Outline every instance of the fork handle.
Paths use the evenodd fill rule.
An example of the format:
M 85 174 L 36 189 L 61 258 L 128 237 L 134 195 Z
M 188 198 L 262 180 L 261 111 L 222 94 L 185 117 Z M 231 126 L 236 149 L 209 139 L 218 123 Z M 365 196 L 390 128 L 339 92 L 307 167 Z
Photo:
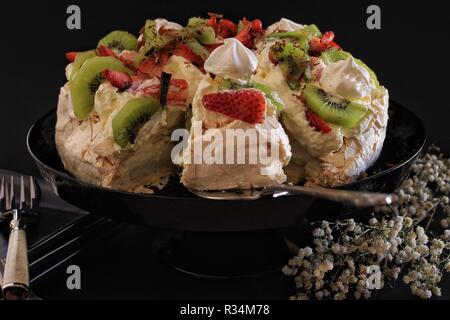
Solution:
M 2 289 L 3 297 L 7 300 L 24 300 L 28 298 L 29 294 L 29 282 L 28 259 L 26 234 L 21 224 L 20 220 L 14 219 L 10 223 L 11 231 L 9 237 L 8 247 L 3 279 Z
M 339 202 L 343 202 L 358 207 L 367 207 L 392 204 L 397 201 L 397 196 L 393 194 L 378 193 L 361 191 L 356 191 L 333 189 L 318 187 L 290 186 L 291 185 L 277 185 L 272 187 L 272 190 L 288 192 L 294 194 L 302 194 Z

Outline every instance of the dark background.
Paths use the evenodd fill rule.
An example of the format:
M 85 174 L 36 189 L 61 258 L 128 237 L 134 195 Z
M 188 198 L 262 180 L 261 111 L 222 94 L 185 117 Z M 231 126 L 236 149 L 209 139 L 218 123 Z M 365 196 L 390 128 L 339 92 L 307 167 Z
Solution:
M 91 49 L 102 36 L 114 29 L 124 29 L 137 33 L 147 17 L 163 17 L 185 24 L 189 16 L 206 15 L 207 11 L 221 12 L 228 18 L 236 20 L 245 15 L 248 19 L 261 18 L 265 26 L 284 16 L 301 23 L 316 23 L 322 31 L 333 30 L 337 36 L 337 41 L 343 48 L 362 60 L 375 70 L 382 84 L 389 89 L 391 98 L 405 105 L 416 112 L 424 122 L 429 134 L 429 141 L 449 150 L 450 134 L 450 107 L 446 95 L 450 92 L 448 30 L 449 14 L 444 8 L 444 1 L 311 1 L 215 1 L 142 1 L 128 0 L 119 2 L 111 1 L 38 1 L 31 3 L 19 1 L 10 1 L 3 3 L 0 15 L 0 28 L 3 40 L 0 56 L 2 61 L 0 119 L 0 168 L 38 174 L 27 153 L 25 143 L 26 133 L 31 124 L 48 110 L 56 106 L 59 88 L 65 82 L 64 69 L 66 62 L 63 55 L 67 51 Z M 69 31 L 66 27 L 66 9 L 69 4 L 78 4 L 82 11 L 82 30 Z M 379 4 L 382 14 L 382 30 L 368 30 L 366 26 L 366 7 L 371 4 Z

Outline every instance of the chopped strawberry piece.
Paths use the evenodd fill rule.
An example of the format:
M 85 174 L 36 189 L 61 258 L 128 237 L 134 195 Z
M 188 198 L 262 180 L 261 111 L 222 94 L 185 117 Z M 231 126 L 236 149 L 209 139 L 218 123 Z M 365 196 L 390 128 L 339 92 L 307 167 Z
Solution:
M 135 68 L 137 63 L 138 63 L 138 52 L 134 51 L 124 51 L 120 54 L 119 58 L 126 66 L 130 67 Z
M 130 76 L 126 73 L 118 71 L 107 69 L 102 72 L 102 74 L 105 78 L 107 80 L 115 87 L 121 89 L 126 89 L 130 87 L 132 83 L 132 80 Z
M 334 48 L 340 50 L 341 50 L 341 48 L 338 44 L 333 41 L 332 40 L 329 44 L 330 48 Z
M 74 62 L 76 58 L 77 54 L 77 52 L 67 52 L 65 55 L 66 59 L 71 62 Z
M 332 130 L 328 123 L 326 122 L 315 113 L 308 109 L 305 112 L 306 119 L 307 119 L 309 123 L 315 130 L 325 134 L 331 131 Z
M 252 124 L 262 123 L 264 121 L 266 109 L 266 103 L 264 95 L 258 90 L 250 89 L 244 90 L 229 90 L 205 95 L 202 100 L 204 106 L 207 110 L 214 111 L 239 120 Z
M 322 43 L 320 39 L 316 37 L 313 37 L 310 41 L 310 45 L 311 51 L 313 51 L 315 53 L 320 53 L 327 50 L 329 48 L 328 44 L 324 43 Z
M 257 33 L 261 33 L 263 32 L 263 28 L 261 20 L 257 19 L 256 19 L 252 21 L 252 28 L 253 32 Z
M 238 40 L 247 47 L 250 48 L 254 47 L 253 46 L 253 40 L 251 34 L 251 30 L 252 26 L 251 23 L 247 23 L 245 26 L 235 37 Z
M 273 53 L 270 49 L 268 54 L 269 62 L 270 60 L 273 64 L 277 65 L 275 64 L 278 64 L 278 62 Z
M 334 40 L 335 35 L 333 31 L 329 31 L 325 32 L 322 36 L 321 41 L 321 43 L 331 44 L 329 43 Z
M 219 28 L 219 24 L 217 22 L 217 16 L 213 15 L 210 14 L 210 18 L 207 23 L 207 25 L 211 26 L 214 30 L 216 32 L 217 32 Z
M 173 54 L 175 55 L 184 57 L 185 59 L 194 64 L 200 66 L 202 66 L 204 62 L 201 57 L 195 54 L 186 44 L 180 43 L 174 51 Z
M 162 52 L 164 53 L 161 53 L 155 57 L 147 59 L 142 62 L 141 63 L 138 68 L 139 71 L 147 74 L 153 76 L 160 76 L 163 70 L 164 65 L 168 62 L 169 56 L 170 55 L 166 52 Z
M 170 83 L 169 90 L 167 96 L 167 103 L 170 105 L 186 104 L 189 95 L 188 86 L 188 82 L 183 79 L 172 79 Z
M 238 28 L 236 24 L 229 20 L 225 19 L 221 19 L 219 23 L 219 31 L 218 33 L 223 39 L 235 36 L 237 33 Z
M 169 89 L 167 95 L 167 105 L 188 105 L 187 101 L 189 94 L 188 87 L 188 83 L 183 79 L 171 79 Z M 139 90 L 140 93 L 145 96 L 153 96 L 159 98 L 160 96 L 161 87 L 160 83 L 157 79 L 156 82 L 146 87 Z
M 117 57 L 114 51 L 111 49 L 103 45 L 99 45 L 101 46 L 98 46 L 97 51 L 98 56 L 106 56 Z

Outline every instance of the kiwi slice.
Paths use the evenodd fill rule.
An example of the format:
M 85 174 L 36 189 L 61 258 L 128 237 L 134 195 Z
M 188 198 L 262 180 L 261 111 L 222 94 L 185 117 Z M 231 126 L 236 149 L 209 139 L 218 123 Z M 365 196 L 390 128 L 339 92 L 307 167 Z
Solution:
M 298 90 L 300 87 L 300 80 L 306 70 L 309 61 L 309 57 L 305 50 L 299 45 L 290 41 L 283 41 L 276 43 L 270 48 L 271 52 L 274 57 L 278 62 L 286 78 L 289 86 L 293 90 Z
M 215 42 L 216 35 L 214 30 L 212 27 L 205 24 L 198 24 L 200 25 L 190 26 L 186 27 L 182 32 L 185 39 L 193 38 L 197 40 L 202 44 L 208 45 L 216 43 Z
M 301 31 L 308 35 L 310 39 L 314 37 L 322 38 L 322 34 L 321 32 L 315 24 L 311 24 L 300 30 Z
M 367 112 L 367 108 L 365 105 L 350 101 L 350 100 L 342 98 L 327 92 L 316 86 L 311 84 L 306 84 L 306 85 L 303 91 L 307 106 L 324 120 L 334 124 L 339 125 L 345 128 L 351 128 L 355 126 Z
M 111 57 L 94 57 L 85 61 L 79 70 L 69 82 L 73 106 L 75 115 L 80 119 L 86 119 L 93 108 L 95 94 L 99 86 L 104 80 L 101 72 L 107 69 L 124 72 L 131 73 L 118 59 Z
M 139 130 L 151 117 L 155 113 L 162 108 L 160 102 L 155 97 L 142 97 L 140 98 L 136 98 L 128 101 L 114 117 L 112 121 L 112 126 L 113 136 L 116 143 L 123 148 L 134 143 L 136 137 Z
M 201 25 L 205 25 L 207 21 L 208 20 L 200 17 L 191 17 L 188 21 L 188 27 L 196 27 Z
M 324 62 L 326 65 L 331 64 L 338 61 L 348 59 L 346 58 L 351 57 L 351 54 L 345 51 L 340 50 L 336 49 L 331 49 L 326 51 L 321 54 L 321 58 Z M 374 71 L 370 68 L 363 62 L 359 59 L 355 59 L 356 63 L 364 68 L 368 71 L 370 77 L 377 87 L 380 88 L 380 85 L 376 75 Z
M 99 41 L 98 46 L 103 45 L 108 47 L 108 48 L 120 50 L 120 51 L 125 50 L 136 50 L 138 46 L 138 42 L 136 37 L 132 34 L 128 32 L 124 31 L 117 30 L 111 32 Z
M 187 39 L 186 42 L 187 45 L 194 53 L 202 58 L 202 60 L 206 61 L 210 54 L 209 50 L 207 49 L 202 45 L 201 45 L 199 41 L 195 39 Z
M 94 50 L 88 50 L 90 51 L 81 52 L 77 53 L 75 60 L 73 64 L 71 73 L 69 81 L 70 80 L 71 80 L 81 67 L 87 60 L 96 56 L 96 51 Z
M 291 39 L 291 41 L 295 41 L 304 51 L 309 50 L 309 42 L 310 38 L 307 33 L 306 33 L 301 30 L 297 31 L 283 32 L 278 32 L 270 34 L 266 37 L 273 38 L 285 39 L 286 38 Z

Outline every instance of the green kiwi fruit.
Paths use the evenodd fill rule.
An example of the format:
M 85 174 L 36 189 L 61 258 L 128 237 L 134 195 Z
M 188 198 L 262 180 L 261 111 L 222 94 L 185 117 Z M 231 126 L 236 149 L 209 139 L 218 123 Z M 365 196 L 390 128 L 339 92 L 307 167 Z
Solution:
M 324 120 L 334 124 L 339 125 L 345 128 L 352 128 L 360 121 L 367 112 L 367 108 L 365 105 L 336 96 L 323 90 L 317 86 L 307 83 L 303 91 L 307 106 Z
M 147 19 L 144 28 L 144 44 L 139 51 L 143 58 L 150 56 L 160 51 L 165 48 L 172 43 L 173 43 L 176 36 L 176 34 L 172 35 L 166 34 L 162 35 L 158 35 L 156 29 L 156 25 L 155 20 Z
M 89 115 L 93 108 L 95 94 L 98 88 L 104 79 L 101 73 L 106 69 L 124 72 L 131 73 L 118 59 L 111 57 L 94 57 L 85 61 L 85 62 L 74 76 L 69 82 L 70 91 L 75 115 L 80 119 L 86 119 Z
M 196 27 L 201 25 L 205 25 L 207 21 L 208 20 L 203 18 L 197 17 L 191 17 L 188 21 L 188 27 Z
M 162 108 L 160 102 L 155 97 L 143 97 L 137 98 L 128 101 L 114 117 L 112 121 L 112 126 L 113 136 L 116 143 L 123 148 L 134 143 L 137 134 L 139 130 L 156 112 Z
M 197 40 L 202 44 L 207 45 L 214 44 L 215 42 L 216 35 L 214 30 L 212 27 L 205 24 L 198 24 L 200 25 L 186 27 L 183 31 L 184 37 L 185 39 L 189 38 L 193 38 Z
M 289 87 L 293 90 L 298 90 L 300 87 L 300 80 L 306 70 L 309 61 L 309 57 L 305 50 L 297 44 L 293 42 L 284 40 L 280 42 L 275 43 L 270 49 L 273 56 L 278 62 L 287 80 Z
M 117 30 L 113 31 L 104 37 L 99 41 L 98 46 L 103 45 L 107 47 L 112 49 L 125 50 L 136 50 L 138 46 L 138 42 L 136 37 L 132 34 L 128 32 L 124 31 Z
M 202 58 L 202 60 L 206 61 L 210 54 L 209 50 L 207 49 L 202 45 L 201 45 L 199 41 L 195 39 L 187 39 L 186 42 L 187 46 L 197 55 Z
M 94 50 L 88 50 L 90 51 L 81 52 L 77 53 L 77 54 L 72 66 L 72 70 L 70 75 L 70 79 L 68 80 L 71 80 L 81 67 L 87 60 L 96 56 L 96 51 Z
M 315 24 L 311 24 L 300 30 L 308 35 L 310 39 L 314 37 L 322 38 L 322 34 L 321 32 Z
M 270 34 L 266 37 L 272 38 L 276 38 L 283 39 L 287 38 L 291 40 L 291 41 L 295 41 L 304 51 L 309 50 L 309 41 L 310 39 L 307 33 L 306 33 L 301 30 L 297 31 L 285 32 L 278 32 Z
M 345 51 L 340 50 L 336 49 L 331 49 L 326 51 L 321 54 L 321 58 L 324 62 L 326 65 L 331 64 L 338 61 L 348 59 L 346 58 L 351 57 L 351 54 Z M 380 85 L 376 75 L 374 71 L 371 69 L 363 62 L 359 59 L 355 59 L 355 62 L 359 65 L 366 69 L 369 74 L 369 75 L 372 80 L 379 89 Z

